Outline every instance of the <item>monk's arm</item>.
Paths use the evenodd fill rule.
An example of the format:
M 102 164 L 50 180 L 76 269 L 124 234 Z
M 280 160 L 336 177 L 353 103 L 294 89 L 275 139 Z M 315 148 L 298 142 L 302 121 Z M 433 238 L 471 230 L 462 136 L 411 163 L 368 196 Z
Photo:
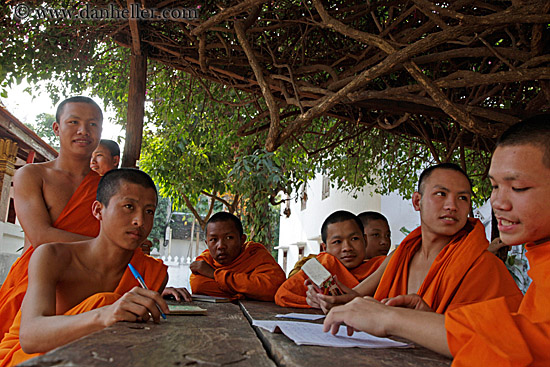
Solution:
M 388 263 L 393 255 L 393 253 L 389 254 L 376 271 L 366 278 L 355 287 L 352 289 L 362 296 L 374 296 L 377 288 Z
M 158 292 L 136 287 L 112 304 L 75 315 L 56 315 L 56 287 L 63 271 L 67 268 L 70 257 L 67 252 L 59 251 L 55 244 L 48 244 L 37 249 L 33 255 L 29 264 L 29 285 L 21 309 L 20 343 L 24 353 L 43 353 L 113 324 L 118 321 L 135 321 L 139 318 L 148 321 L 150 313 L 157 323 L 161 317 L 155 302 L 167 313 L 168 309 L 165 302 Z M 50 264 L 56 264 L 55 268 Z
M 324 321 L 324 330 L 335 334 L 343 323 L 352 330 L 364 331 L 379 337 L 396 336 L 405 338 L 441 354 L 452 357 L 447 342 L 447 337 L 445 327 L 445 316 L 434 312 L 427 312 L 404 308 L 387 306 L 369 297 L 362 298 L 358 297 L 348 304 L 332 308 Z
M 339 286 L 344 290 L 344 294 L 340 296 L 331 296 L 322 294 L 312 286 L 308 286 L 307 297 L 307 303 L 314 308 L 320 308 L 326 313 L 332 308 L 338 305 L 346 304 L 356 297 L 361 296 L 373 296 L 375 293 L 387 265 L 393 254 L 393 252 L 387 256 L 378 269 L 351 290 L 343 286 Z
M 253 271 L 249 273 L 230 270 L 223 270 L 219 269 L 215 271 L 215 280 L 222 289 L 225 288 L 237 293 L 241 293 L 256 299 L 272 301 L 275 294 L 280 285 L 285 281 L 286 277 L 284 273 L 277 263 L 273 261 L 262 261 L 257 263 Z M 267 256 L 271 256 L 269 253 Z
M 15 207 L 19 221 L 25 233 L 25 237 L 35 248 L 42 244 L 52 242 L 74 242 L 89 239 L 88 237 L 58 229 L 54 227 L 43 196 L 42 189 L 42 176 L 40 173 L 40 168 L 32 165 L 26 165 L 18 170 L 14 177 L 14 201 Z

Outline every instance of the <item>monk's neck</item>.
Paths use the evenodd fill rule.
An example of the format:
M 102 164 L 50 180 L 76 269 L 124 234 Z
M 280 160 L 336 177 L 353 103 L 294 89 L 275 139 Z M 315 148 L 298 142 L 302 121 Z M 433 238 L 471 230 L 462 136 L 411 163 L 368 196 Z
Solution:
M 91 240 L 90 245 L 88 264 L 95 267 L 94 268 L 97 272 L 101 273 L 124 272 L 134 253 L 134 251 L 126 250 L 109 242 L 108 240 L 104 240 L 99 236 Z
M 61 154 L 55 159 L 54 164 L 55 168 L 76 176 L 79 175 L 86 176 L 90 171 L 90 163 L 91 157 L 77 157 L 65 155 Z
M 426 259 L 435 259 L 437 256 L 446 245 L 450 243 L 452 237 L 448 236 L 443 236 L 431 233 L 426 233 L 422 232 L 422 240 L 420 248 L 416 254 Z

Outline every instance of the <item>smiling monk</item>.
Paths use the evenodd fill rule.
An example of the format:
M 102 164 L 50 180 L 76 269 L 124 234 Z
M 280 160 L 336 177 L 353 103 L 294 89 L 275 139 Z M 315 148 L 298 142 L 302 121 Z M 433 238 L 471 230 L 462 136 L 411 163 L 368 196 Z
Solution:
M 235 216 L 226 212 L 220 212 L 213 215 L 206 224 L 206 243 L 208 248 L 189 266 L 191 271 L 190 284 L 193 293 L 214 296 L 226 297 L 232 299 L 241 299 L 245 298 L 266 301 L 273 301 L 275 293 L 279 287 L 285 280 L 285 274 L 269 252 L 262 244 L 254 242 L 246 242 L 246 236 L 243 231 L 242 222 Z
M 364 230 L 361 219 L 350 212 L 341 210 L 333 213 L 326 218 L 321 227 L 321 235 L 323 243 L 321 245 L 323 252 L 315 257 L 333 275 L 342 283 L 348 287 L 353 287 L 375 271 L 385 258 L 384 256 L 378 256 L 365 261 L 367 235 Z M 302 269 L 295 274 L 289 277 L 278 290 L 275 297 L 276 304 L 285 307 L 310 308 L 306 301 L 307 287 L 305 283 L 307 276 Z
M 327 310 L 336 304 L 344 303 L 358 296 L 373 296 L 378 300 L 409 294 L 416 294 L 434 311 L 441 313 L 460 306 L 504 296 L 508 299 L 512 307 L 517 307 L 521 301 L 522 295 L 503 263 L 495 256 L 487 251 L 488 245 L 484 227 L 478 219 L 468 218 L 468 214 L 471 208 L 471 183 L 465 172 L 457 165 L 446 163 L 427 168 L 419 177 L 418 191 L 413 194 L 412 202 L 415 209 L 420 212 L 421 225 L 407 236 L 393 253 L 389 255 L 379 269 L 352 290 L 348 289 L 347 294 L 340 296 L 329 296 L 318 294 L 312 288 L 308 292 L 308 302 Z

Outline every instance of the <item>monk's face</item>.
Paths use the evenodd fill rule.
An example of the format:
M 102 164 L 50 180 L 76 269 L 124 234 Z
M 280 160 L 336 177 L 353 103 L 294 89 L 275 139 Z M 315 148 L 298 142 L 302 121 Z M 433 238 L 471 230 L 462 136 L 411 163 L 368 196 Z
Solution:
M 496 149 L 492 158 L 489 175 L 493 189 L 491 196 L 491 202 L 498 224 L 501 240 L 508 245 L 516 245 L 528 242 L 540 243 L 550 239 L 550 210 L 548 206 L 550 199 L 550 170 L 543 162 L 543 150 L 535 145 L 520 145 L 518 146 L 503 146 Z
M 423 234 L 447 237 L 453 236 L 464 227 L 467 221 L 467 217 L 471 207 L 471 190 L 469 181 L 462 173 L 447 169 L 435 169 L 430 176 L 425 179 L 423 186 L 423 193 L 415 192 L 413 195 L 413 205 L 416 211 L 420 211 L 422 230 Z
M 92 208 L 94 214 L 101 222 L 101 227 L 100 236 L 103 235 L 119 246 L 129 250 L 134 250 L 145 242 L 153 226 L 155 210 L 156 211 L 157 197 L 154 189 L 125 181 L 121 181 L 117 191 L 110 199 L 106 206 L 96 200 Z
M 345 220 L 347 221 L 329 224 L 327 227 L 327 232 L 326 243 L 322 244 L 323 250 L 339 259 L 347 269 L 352 269 L 358 266 L 364 261 L 366 246 L 364 235 L 358 225 L 354 220 Z
M 94 150 L 90 163 L 90 168 L 94 171 L 96 171 L 101 177 L 110 170 L 118 168 L 119 160 L 120 156 L 112 156 L 110 150 L 101 144 Z
M 369 220 L 367 224 L 364 228 L 364 233 L 366 236 L 366 241 L 367 243 L 365 259 L 369 259 L 378 256 L 383 256 L 387 255 L 391 245 L 391 232 L 387 222 L 383 220 Z
M 59 121 L 54 122 L 53 127 L 54 132 L 60 139 L 60 148 L 63 152 L 67 151 L 77 155 L 81 155 L 89 158 L 98 145 L 100 139 L 102 128 L 102 120 L 100 112 L 96 107 L 90 104 L 79 102 L 75 103 L 73 102 L 65 105 L 60 115 Z
M 245 243 L 246 237 L 244 234 L 241 236 L 234 223 L 230 220 L 226 221 L 212 222 L 207 225 L 206 234 L 206 243 L 212 257 L 221 265 L 227 265 L 232 263 L 241 253 L 243 244 Z

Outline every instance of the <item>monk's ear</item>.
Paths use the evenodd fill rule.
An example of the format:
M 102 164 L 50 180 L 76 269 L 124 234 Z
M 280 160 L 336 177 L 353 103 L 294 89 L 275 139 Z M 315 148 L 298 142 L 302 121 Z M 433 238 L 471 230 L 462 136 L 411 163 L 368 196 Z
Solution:
M 327 247 L 325 243 L 321 243 L 320 245 L 321 249 L 321 252 L 326 252 L 326 249 Z
M 54 121 L 52 125 L 52 127 L 53 131 L 56 136 L 59 136 L 59 123 L 56 121 Z
M 363 235 L 365 244 L 365 248 L 369 247 L 368 246 L 368 236 L 365 232 Z
M 92 207 L 92 213 L 95 218 L 100 221 L 102 220 L 102 211 L 103 207 L 104 207 L 102 203 L 96 200 L 96 201 L 93 202 Z
M 415 210 L 416 211 L 420 211 L 420 203 L 422 196 L 423 195 L 418 192 L 414 192 L 412 196 L 412 203 Z
M 113 157 L 113 165 L 116 169 L 117 168 L 119 167 L 120 157 L 120 155 L 119 157 L 118 155 Z
M 242 234 L 240 238 L 241 238 L 241 244 L 244 244 L 246 242 L 246 238 L 247 238 L 246 234 Z

